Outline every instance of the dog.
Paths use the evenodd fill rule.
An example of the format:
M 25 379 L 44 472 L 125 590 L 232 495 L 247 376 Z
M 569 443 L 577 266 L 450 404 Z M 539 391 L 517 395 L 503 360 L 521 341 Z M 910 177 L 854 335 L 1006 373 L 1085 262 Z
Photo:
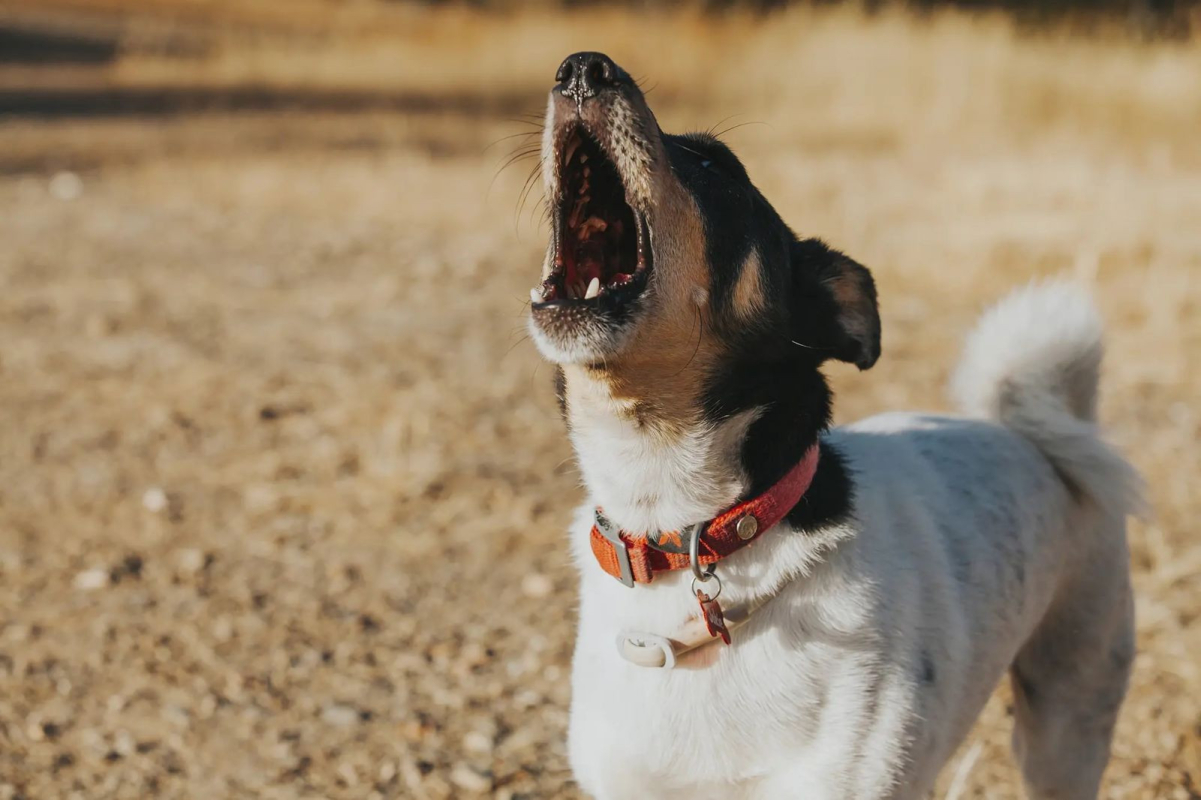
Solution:
M 644 798 L 925 798 L 1006 670 L 1014 692 L 1014 748 L 1029 796 L 1038 800 L 1096 798 L 1135 652 L 1125 518 L 1140 507 L 1140 481 L 1134 469 L 1101 437 L 1095 420 L 1102 326 L 1087 293 L 1068 284 L 1036 284 L 1000 302 L 972 333 L 953 383 L 963 416 L 889 413 L 831 430 L 831 394 L 820 367 L 831 358 L 869 369 L 881 354 L 881 332 L 874 281 L 866 267 L 815 238 L 798 238 L 755 187 L 733 151 L 709 134 L 664 134 L 634 80 L 603 53 L 576 53 L 563 61 L 548 99 L 541 166 L 553 227 L 540 282 L 531 292 L 529 326 L 538 350 L 555 365 L 557 397 L 589 496 L 570 530 L 571 551 L 582 575 L 567 749 L 582 790 L 601 800 Z

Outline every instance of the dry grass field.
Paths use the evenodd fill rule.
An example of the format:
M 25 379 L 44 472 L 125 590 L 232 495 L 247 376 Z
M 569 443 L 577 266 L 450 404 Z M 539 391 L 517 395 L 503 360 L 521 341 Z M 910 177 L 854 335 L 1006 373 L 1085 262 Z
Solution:
M 0 118 L 0 799 L 576 797 L 563 751 L 575 596 L 562 531 L 581 493 L 544 368 L 524 336 L 524 309 L 544 244 L 535 201 L 517 203 L 532 159 L 497 172 L 537 114 L 560 57 L 579 48 L 604 49 L 643 80 L 665 129 L 722 127 L 759 186 L 800 233 L 823 236 L 874 268 L 883 301 L 884 359 L 868 373 L 832 367 L 841 421 L 892 408 L 947 408 L 943 388 L 962 335 L 982 308 L 1009 288 L 1039 276 L 1069 274 L 1093 286 L 1111 330 L 1102 412 L 1107 428 L 1145 474 L 1155 516 L 1132 527 L 1140 654 L 1103 797 L 1181 800 L 1201 797 L 1201 46 L 1015 34 L 1002 18 L 797 11 L 764 20 L 616 14 L 498 17 L 352 4 L 325 19 L 315 1 L 296 19 L 257 3 L 188 3 L 199 14 L 239 7 L 268 33 L 211 33 L 212 48 L 186 58 L 140 46 L 87 76 L 0 69 L 0 87 L 67 80 L 103 85 L 311 87 L 389 98 L 364 109 Z M 1019 798 L 1008 746 L 1007 692 L 1002 687 L 941 783 L 938 798 Z M 119 0 L 78 0 L 72 6 L 119 7 Z

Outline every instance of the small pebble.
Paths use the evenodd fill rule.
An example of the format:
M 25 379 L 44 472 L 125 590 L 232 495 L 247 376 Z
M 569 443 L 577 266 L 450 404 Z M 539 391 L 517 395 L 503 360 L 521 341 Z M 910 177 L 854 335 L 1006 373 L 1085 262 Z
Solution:
M 461 789 L 472 792 L 481 793 L 489 791 L 492 787 L 492 781 L 490 776 L 478 772 L 465 763 L 460 762 L 453 767 L 449 776 L 452 783 Z
M 48 189 L 51 195 L 58 200 L 67 201 L 74 200 L 81 196 L 83 191 L 83 181 L 75 172 L 65 170 L 57 173 L 49 180 Z
M 343 704 L 329 704 L 322 711 L 322 720 L 327 724 L 342 727 L 347 727 L 356 724 L 360 719 L 360 714 L 356 708 Z
M 468 752 L 479 753 L 487 753 L 491 752 L 493 745 L 492 738 L 483 733 L 478 731 L 474 731 L 467 734 L 463 737 L 463 745 Z
M 166 509 L 168 504 L 168 497 L 162 488 L 158 487 L 149 487 L 144 493 L 142 497 L 142 503 L 145 509 L 152 513 L 159 513 Z
M 110 581 L 110 576 L 108 570 L 98 569 L 91 569 L 80 572 L 76 575 L 73 581 L 75 588 L 88 591 L 101 589 L 107 587 Z
M 342 780 L 348 788 L 353 788 L 358 785 L 358 776 L 352 763 L 343 762 L 336 769 L 337 774 Z
M 189 548 L 180 551 L 177 555 L 177 563 L 181 571 L 185 573 L 195 573 L 200 571 L 204 568 L 206 561 L 206 556 L 204 552 L 198 549 Z
M 227 642 L 234 636 L 235 630 L 233 622 L 227 617 L 219 617 L 213 624 L 211 628 L 214 639 L 218 642 Z
M 553 583 L 549 577 L 540 573 L 528 573 L 522 579 L 521 586 L 523 593 L 527 596 L 533 598 L 544 598 L 550 595 L 553 590 Z
M 133 754 L 136 744 L 133 738 L 128 731 L 121 730 L 113 737 L 113 749 L 122 756 L 127 756 Z
M 543 699 L 538 693 L 528 689 L 524 689 L 517 692 L 514 696 L 514 702 L 518 708 L 528 709 L 540 704 Z

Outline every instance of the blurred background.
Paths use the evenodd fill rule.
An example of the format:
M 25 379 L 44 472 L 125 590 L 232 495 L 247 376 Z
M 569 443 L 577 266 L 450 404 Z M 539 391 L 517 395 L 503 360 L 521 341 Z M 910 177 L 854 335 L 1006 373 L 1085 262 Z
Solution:
M 1201 15 L 1195 2 L 1159 0 L 782 4 L 774 2 L 416 4 L 375 0 L 0 0 L 0 798 L 576 798 L 563 750 L 576 589 L 562 533 L 581 492 L 552 396 L 549 374 L 524 336 L 524 312 L 544 247 L 535 154 L 543 103 L 560 59 L 580 49 L 604 50 L 641 80 L 665 129 L 716 129 L 741 154 L 754 180 L 799 233 L 821 236 L 875 269 L 882 300 L 885 357 L 870 373 L 832 367 L 842 422 L 891 408 L 948 408 L 942 390 L 962 335 L 986 303 L 1036 276 L 1069 274 L 1093 286 L 1111 328 L 1102 419 L 1147 477 L 1156 517 L 1131 530 L 1141 652 L 1103 797 L 1184 800 L 1201 797 L 1201 447 Z M 1018 798 L 1009 749 L 1009 696 L 1002 686 L 940 784 L 938 798 Z

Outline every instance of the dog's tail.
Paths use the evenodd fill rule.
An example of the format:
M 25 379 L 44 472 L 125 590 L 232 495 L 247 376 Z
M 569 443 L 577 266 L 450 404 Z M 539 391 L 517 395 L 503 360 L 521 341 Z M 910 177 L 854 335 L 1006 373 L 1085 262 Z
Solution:
M 1118 516 L 1145 511 L 1141 477 L 1121 454 L 1102 439 L 1095 419 L 1102 352 L 1102 321 L 1090 297 L 1081 287 L 1065 282 L 1047 282 L 1016 291 L 987 312 L 967 340 L 965 351 L 952 382 L 954 396 L 965 413 L 992 419 L 1025 437 L 1042 452 L 1069 486 L 1109 514 Z

